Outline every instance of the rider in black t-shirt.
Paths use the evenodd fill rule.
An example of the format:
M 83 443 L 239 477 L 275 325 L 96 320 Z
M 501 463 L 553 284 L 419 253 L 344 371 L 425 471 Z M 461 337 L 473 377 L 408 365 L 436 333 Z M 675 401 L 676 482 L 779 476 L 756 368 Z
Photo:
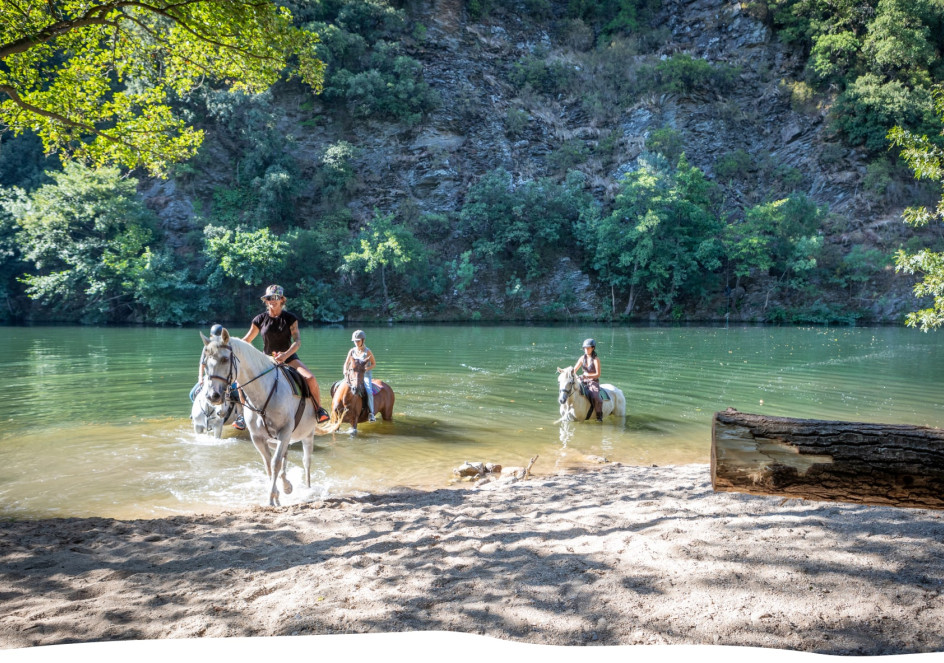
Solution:
M 261 331 L 265 354 L 274 357 L 276 361 L 292 366 L 306 379 L 315 402 L 319 423 L 327 421 L 330 417 L 320 404 L 320 392 L 317 380 L 308 368 L 298 358 L 297 352 L 300 347 L 300 340 L 297 316 L 283 309 L 286 300 L 282 286 L 270 285 L 262 298 L 267 310 L 253 318 L 250 329 L 242 339 L 250 343 Z

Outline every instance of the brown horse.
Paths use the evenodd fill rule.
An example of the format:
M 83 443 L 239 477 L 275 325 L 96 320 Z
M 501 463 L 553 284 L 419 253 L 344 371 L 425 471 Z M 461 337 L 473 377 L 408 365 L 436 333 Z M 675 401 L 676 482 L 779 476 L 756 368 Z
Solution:
M 332 398 L 331 419 L 331 427 L 337 430 L 342 422 L 350 423 L 352 429 L 352 434 L 356 434 L 358 423 L 367 421 L 369 413 L 366 403 L 366 397 L 364 381 L 365 361 L 353 358 L 353 366 L 346 372 L 345 379 L 334 384 L 331 389 Z M 372 380 L 373 384 L 380 389 L 373 395 L 375 414 L 382 417 L 384 421 L 392 421 L 395 396 L 390 386 L 379 380 Z

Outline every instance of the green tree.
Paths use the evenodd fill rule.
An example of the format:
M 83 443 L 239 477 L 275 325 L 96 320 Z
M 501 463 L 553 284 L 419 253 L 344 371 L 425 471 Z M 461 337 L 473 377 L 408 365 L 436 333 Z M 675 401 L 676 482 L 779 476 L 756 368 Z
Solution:
M 277 80 L 290 61 L 300 77 L 317 92 L 322 84 L 323 66 L 316 53 L 317 34 L 293 27 L 290 11 L 271 2 L 255 0 L 153 0 L 149 2 L 126 0 L 61 0 L 25 3 L 14 0 L 0 0 L 0 91 L 7 97 L 0 105 L 0 121 L 16 135 L 30 129 L 40 137 L 47 152 L 57 152 L 99 165 L 108 163 L 147 168 L 152 173 L 163 174 L 170 163 L 191 158 L 202 141 L 203 133 L 188 126 L 172 105 L 175 98 L 187 95 L 208 79 L 236 89 L 264 90 Z
M 924 331 L 940 327 L 944 321 L 944 253 L 924 249 L 913 253 L 901 249 L 896 256 L 896 270 L 911 274 L 919 274 L 923 277 L 914 287 L 916 297 L 931 297 L 932 305 L 909 314 L 906 321 L 909 326 L 918 326 Z M 927 179 L 944 184 L 944 151 L 939 140 L 934 140 L 925 135 L 916 134 L 900 126 L 896 126 L 889 133 L 890 142 L 901 149 L 901 156 L 913 170 L 917 179 Z M 944 222 L 944 189 L 935 210 L 924 207 L 908 208 L 903 216 L 906 222 L 917 227 Z M 944 138 L 944 86 L 938 86 L 934 91 L 935 109 L 942 127 L 940 134 Z
M 818 265 L 816 259 L 822 244 L 822 239 L 817 233 L 822 221 L 823 210 L 803 194 L 796 193 L 784 199 L 758 205 L 746 210 L 743 221 L 727 224 L 723 234 L 728 259 L 738 280 L 752 275 L 767 276 L 772 270 L 780 281 L 791 276 L 799 278 Z
M 13 206 L 12 211 L 23 232 L 23 258 L 33 265 L 33 271 L 22 278 L 29 297 L 42 303 L 53 318 L 69 320 L 79 318 L 90 322 L 127 320 L 137 309 L 135 290 L 137 276 L 145 256 L 145 249 L 153 235 L 154 217 L 136 196 L 136 180 L 122 177 L 116 168 L 92 170 L 76 163 L 69 163 L 62 172 L 50 174 L 55 183 L 40 186 L 23 204 Z
M 572 242 L 572 230 L 589 201 L 588 195 L 584 193 L 584 176 L 576 171 L 569 173 L 563 186 L 549 179 L 529 180 L 514 186 L 511 173 L 500 168 L 486 174 L 470 187 L 459 216 L 457 231 L 461 238 L 470 241 L 475 255 L 489 262 L 492 268 L 509 271 L 511 276 L 529 280 L 539 276 L 553 257 L 560 254 L 562 246 Z
M 927 68 L 935 60 L 935 47 L 929 40 L 931 30 L 916 13 L 913 7 L 903 5 L 902 0 L 879 0 L 875 18 L 869 23 L 868 34 L 862 44 L 864 54 L 870 62 L 870 67 L 874 72 L 920 83 L 927 82 Z
M 248 230 L 241 228 L 232 230 L 209 225 L 204 229 L 205 239 L 205 252 L 214 267 L 214 274 L 210 279 L 210 283 L 218 283 L 223 275 L 246 286 L 258 286 L 273 280 L 278 275 L 284 264 L 286 254 L 289 247 L 287 243 L 267 228 Z
M 386 276 L 388 268 L 395 273 L 400 273 L 419 254 L 421 247 L 407 227 L 394 223 L 394 218 L 392 214 L 381 215 L 375 208 L 373 218 L 363 230 L 358 240 L 356 249 L 344 256 L 342 270 L 352 272 L 360 268 L 367 274 L 371 274 L 379 270 L 384 300 L 385 310 L 390 310 L 391 306 Z
M 21 245 L 20 230 L 14 213 L 17 208 L 24 209 L 26 204 L 26 193 L 21 189 L 0 187 L 0 320 L 9 320 L 21 313 L 17 298 L 21 291 L 16 279 L 29 267 L 23 260 Z
M 195 278 L 190 268 L 167 247 L 154 251 L 148 246 L 136 264 L 136 268 L 130 281 L 133 285 L 135 299 L 143 308 L 143 320 L 151 323 L 179 325 L 196 322 L 208 322 L 211 300 L 206 286 Z
M 587 233 L 580 234 L 582 241 L 592 256 L 592 265 L 612 287 L 627 294 L 626 316 L 633 311 L 641 294 L 647 293 L 655 308 L 670 309 L 682 294 L 694 294 L 708 283 L 706 276 L 721 266 L 721 245 L 717 238 L 722 226 L 716 210 L 715 189 L 700 170 L 689 165 L 683 153 L 675 170 L 655 154 L 640 159 L 640 167 L 623 178 L 611 213 L 601 218 L 588 218 Z

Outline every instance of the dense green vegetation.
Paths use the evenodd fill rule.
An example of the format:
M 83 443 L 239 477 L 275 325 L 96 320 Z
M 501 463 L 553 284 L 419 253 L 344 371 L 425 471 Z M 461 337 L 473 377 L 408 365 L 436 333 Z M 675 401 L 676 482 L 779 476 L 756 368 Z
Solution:
M 902 0 L 766 0 L 766 7 L 782 39 L 803 48 L 808 54 L 806 78 L 808 83 L 825 95 L 836 95 L 830 114 L 835 127 L 852 144 L 879 151 L 887 148 L 886 134 L 893 125 L 905 126 L 922 133 L 931 133 L 935 125 L 931 92 L 932 85 L 944 80 L 944 7 L 936 0 L 909 2 Z
M 320 89 L 323 66 L 315 54 L 316 35 L 293 26 L 291 15 L 274 4 L 244 0 L 203 0 L 185 3 L 159 0 L 148 3 L 76 0 L 36 3 L 0 0 L 0 94 L 0 123 L 15 135 L 30 131 L 41 139 L 46 150 L 66 153 L 95 165 L 112 164 L 146 168 L 153 173 L 164 173 L 169 164 L 192 157 L 204 136 L 184 121 L 175 102 L 209 81 L 221 82 L 234 89 L 263 91 L 275 82 L 291 59 L 293 71 L 315 89 Z
M 211 84 L 176 90 L 170 103 L 180 136 L 213 131 L 214 146 L 203 145 L 191 160 L 171 165 L 171 153 L 153 159 L 194 202 L 185 228 L 164 226 L 142 202 L 135 171 L 71 162 L 64 167 L 41 152 L 56 141 L 8 123 L 23 135 L 3 143 L 0 166 L 0 320 L 24 319 L 173 324 L 240 318 L 258 308 L 257 294 L 270 282 L 286 286 L 293 310 L 309 321 L 337 321 L 349 316 L 372 318 L 568 318 L 575 303 L 573 276 L 562 264 L 586 273 L 606 306 L 599 317 L 685 319 L 695 313 L 717 319 L 740 311 L 750 298 L 764 321 L 852 322 L 864 316 L 859 300 L 893 257 L 857 238 L 840 247 L 828 238 L 843 231 L 848 221 L 812 200 L 806 175 L 760 152 L 733 149 L 716 157 L 709 172 L 692 165 L 686 135 L 669 126 L 647 133 L 644 151 L 629 164 L 618 163 L 620 115 L 646 95 L 703 96 L 735 126 L 739 112 L 724 103 L 738 82 L 739 70 L 680 53 L 660 58 L 655 49 L 669 35 L 653 23 L 659 5 L 648 0 L 524 0 L 510 7 L 492 0 L 466 0 L 468 16 L 498 22 L 513 11 L 550 26 L 553 40 L 506 64 L 506 82 L 519 92 L 501 121 L 508 140 L 529 140 L 535 108 L 566 102 L 601 129 L 593 136 L 569 136 L 552 145 L 534 177 L 492 167 L 466 177 L 451 209 L 431 214 L 408 201 L 356 215 L 356 202 L 374 192 L 365 181 L 357 127 L 370 122 L 417 130 L 444 100 L 424 78 L 421 58 L 427 31 L 402 5 L 381 0 L 284 1 L 317 57 L 324 65 L 322 95 L 288 86 L 263 91 Z M 828 151 L 859 147 L 871 153 L 863 194 L 878 204 L 896 187 L 896 166 L 886 154 L 888 128 L 899 124 L 898 145 L 940 159 L 932 90 L 944 76 L 944 8 L 934 0 L 827 3 L 816 0 L 770 0 L 751 9 L 808 58 L 804 79 L 791 83 L 797 103 L 825 106 L 838 141 L 824 148 L 820 160 L 841 159 Z M 337 137 L 303 162 L 305 131 L 330 123 Z M 909 252 L 899 258 L 899 268 L 934 274 L 941 254 L 923 253 L 924 263 Z M 465 118 L 482 118 L 473 98 L 456 106 Z M 606 188 L 593 173 L 618 173 Z M 943 297 L 932 284 L 920 294 Z M 918 174 L 940 180 L 940 168 Z M 279 103 L 287 93 L 300 104 Z
M 912 326 L 919 326 L 924 330 L 939 328 L 944 322 L 944 253 L 924 247 L 915 253 L 901 249 L 897 256 L 897 268 L 908 273 L 920 273 L 923 277 L 914 289 L 918 297 L 931 297 L 931 305 L 908 316 L 907 323 Z M 890 133 L 890 138 L 895 145 L 902 148 L 903 156 L 914 171 L 917 178 L 930 180 L 944 184 L 944 148 L 930 137 L 918 134 L 897 125 Z M 921 227 L 944 222 L 944 190 L 935 208 L 923 207 L 911 207 L 906 210 L 905 217 L 910 224 Z M 935 138 L 944 138 L 944 86 L 936 86 L 933 91 L 936 110 L 941 127 Z

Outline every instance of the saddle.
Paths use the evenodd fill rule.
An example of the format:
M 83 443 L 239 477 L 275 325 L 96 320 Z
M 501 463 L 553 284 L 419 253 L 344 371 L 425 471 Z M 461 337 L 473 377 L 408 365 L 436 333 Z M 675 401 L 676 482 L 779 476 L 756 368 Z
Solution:
M 307 382 L 295 368 L 285 364 L 278 365 L 292 387 L 294 394 L 299 396 L 303 399 L 312 397 L 310 389 Z
M 586 383 L 581 380 L 579 384 L 580 393 L 587 399 L 592 401 L 592 397 L 586 385 Z M 599 390 L 601 401 L 607 401 L 611 400 L 609 394 L 606 390 L 601 387 Z

